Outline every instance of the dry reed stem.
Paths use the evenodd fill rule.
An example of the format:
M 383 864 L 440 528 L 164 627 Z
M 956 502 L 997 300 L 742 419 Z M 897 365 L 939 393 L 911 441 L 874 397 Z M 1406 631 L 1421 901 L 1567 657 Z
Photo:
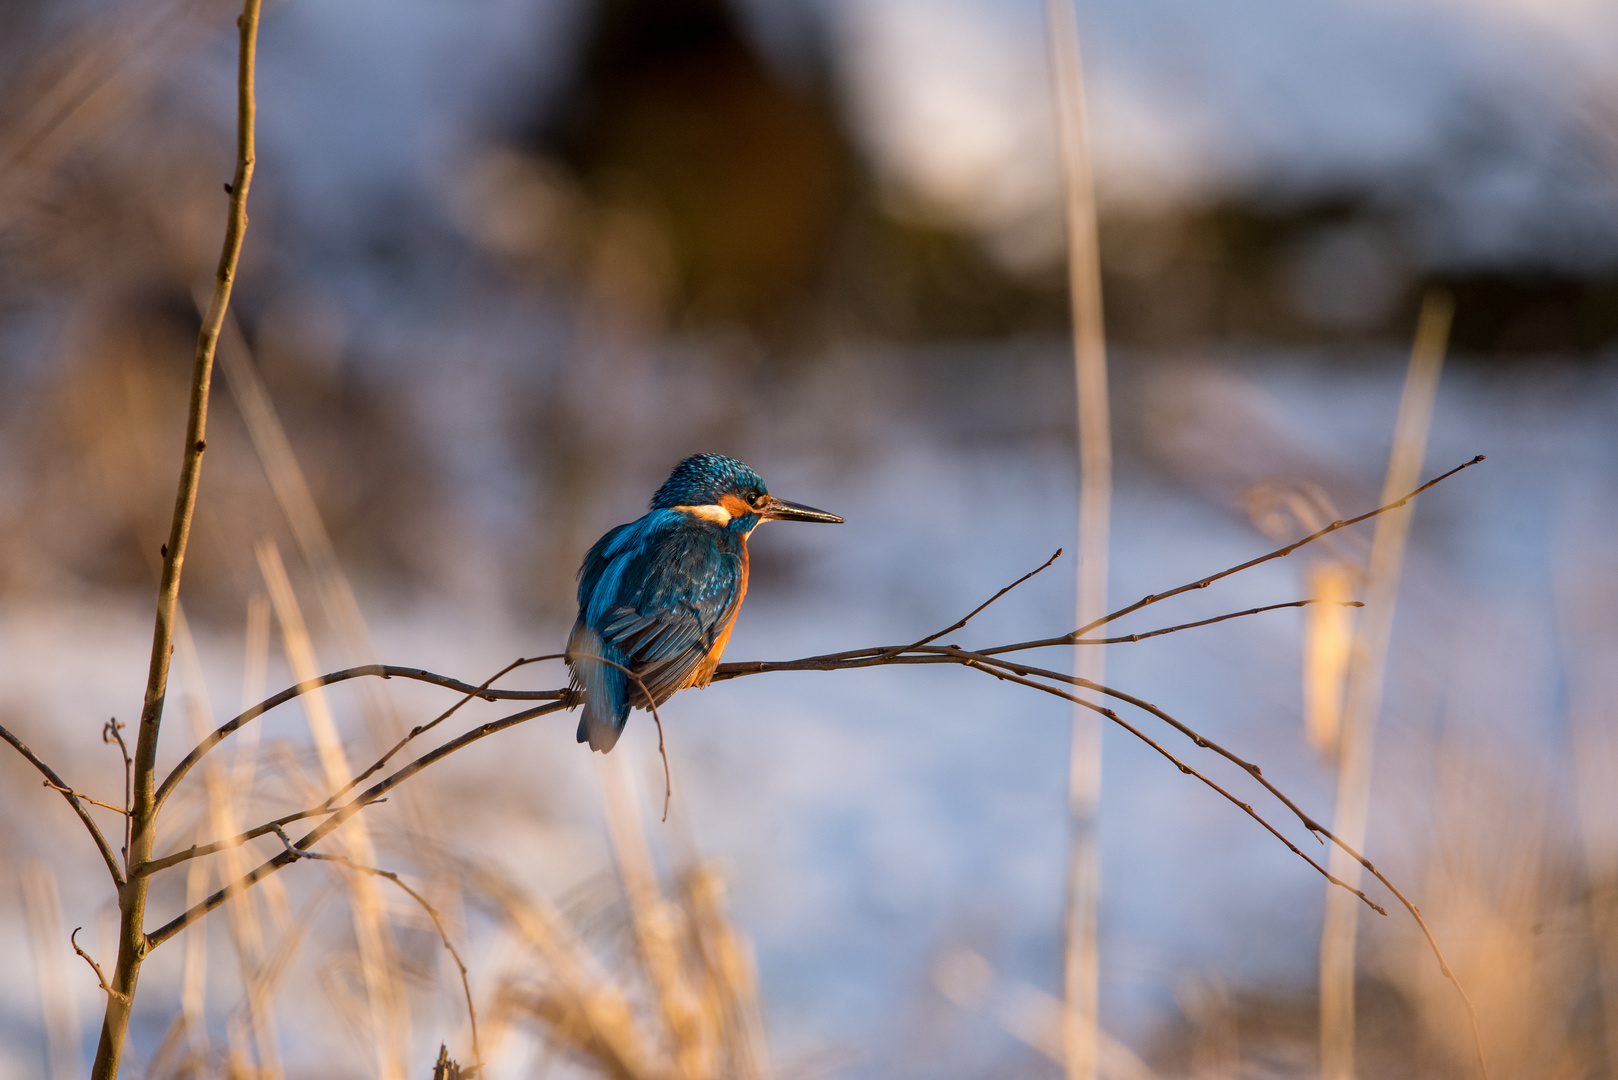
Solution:
M 1080 39 L 1072 0 L 1046 0 L 1045 11 L 1050 50 L 1063 187 L 1074 354 L 1079 483 L 1076 621 L 1084 626 L 1106 612 L 1111 492 L 1111 433 L 1099 244 Z M 1094 1080 L 1098 1070 L 1099 994 L 1098 914 L 1100 899 L 1100 858 L 1097 822 L 1100 806 L 1103 743 L 1100 719 L 1084 709 L 1073 710 L 1068 802 L 1070 831 L 1064 929 L 1065 1067 L 1068 1080 Z M 1105 653 L 1099 650 L 1080 650 L 1074 657 L 1075 671 L 1099 683 L 1105 679 Z
M 240 972 L 256 1048 L 260 1080 L 278 1080 L 282 1073 L 271 1016 L 272 1005 L 259 986 L 266 948 L 256 898 L 249 894 L 228 909 L 227 927 Z M 177 611 L 176 650 L 194 738 L 206 737 L 213 712 L 208 695 L 204 672 L 182 605 Z M 235 804 L 235 779 L 216 758 L 203 770 L 209 835 L 234 835 L 240 827 Z M 247 869 L 241 849 L 224 850 L 218 872 L 222 883 L 238 879 Z M 203 876 L 195 895 L 192 890 L 194 875 L 187 874 L 187 906 L 200 901 L 207 893 L 207 875 Z M 188 957 L 192 941 L 201 947 L 203 935 L 188 935 Z
M 1064 1043 L 1064 1021 L 1068 1010 L 1062 1001 L 1030 985 L 1018 984 L 1010 988 L 1005 1002 L 995 1012 L 995 1019 L 1004 1030 L 1060 1067 L 1067 1065 Z M 1158 1080 L 1157 1075 L 1120 1039 L 1098 1026 L 1095 1045 L 1095 1066 L 1099 1076 L 1107 1080 Z
M 244 1005 L 262 1080 L 278 1080 L 283 1075 L 268 958 L 268 950 L 257 902 L 252 900 L 233 906 L 227 918 L 244 990 Z M 241 705 L 243 709 L 264 696 L 268 669 L 272 613 L 272 605 L 266 593 L 256 592 L 249 598 L 245 626 Z M 229 780 L 230 790 L 241 794 L 241 805 L 230 804 L 236 823 L 251 807 L 250 797 L 257 770 L 258 728 L 253 728 L 238 741 Z M 285 914 L 286 897 L 277 880 L 264 882 L 264 909 L 281 914 L 279 931 L 284 937 L 290 930 Z M 240 851 L 228 855 L 220 868 L 222 880 L 237 880 L 247 869 Z M 188 907 L 201 900 L 187 897 Z M 233 1052 L 242 1057 L 240 1049 L 233 1046 Z
M 550 993 L 522 995 L 507 993 L 508 1003 L 519 1005 L 544 1020 L 554 1040 L 577 1054 L 598 1062 L 610 1076 L 643 1080 L 661 1080 L 670 1075 L 656 1065 L 659 1059 L 652 1042 L 639 1029 L 627 994 L 608 979 L 559 911 L 545 900 L 529 897 L 489 869 L 474 870 L 483 892 L 500 903 L 511 925 L 533 948 L 545 964 L 547 980 L 555 989 Z
M 676 920 L 658 887 L 645 834 L 641 827 L 639 806 L 625 771 L 624 757 L 602 756 L 595 761 L 611 840 L 629 906 L 633 928 L 650 988 L 666 1034 L 668 1053 L 676 1074 L 688 1080 L 701 1080 L 711 1069 L 712 1050 L 704 1036 L 701 1012 L 682 969 Z
M 206 1017 L 207 938 L 204 927 L 197 932 L 186 935 L 182 963 L 180 1024 L 193 1055 L 202 1058 L 209 1050 Z M 207 895 L 210 873 L 207 863 L 197 861 L 187 868 L 184 900 L 189 905 L 198 902 Z
M 401 991 L 390 926 L 382 898 L 373 883 L 363 876 L 346 880 L 351 896 L 351 914 L 371 1016 L 371 1031 L 381 1080 L 404 1080 L 408 1013 Z M 311 640 L 288 575 L 273 542 L 263 539 L 255 547 L 266 588 L 282 631 L 284 653 L 295 678 L 301 683 L 319 679 L 319 669 Z M 323 692 L 317 689 L 302 698 L 306 720 L 320 760 L 327 790 L 343 790 L 352 772 Z M 363 866 L 375 863 L 374 850 L 365 822 L 357 822 L 342 836 L 341 847 Z
M 504 910 L 507 920 L 533 948 L 542 965 L 507 982 L 498 1016 L 525 1012 L 540 1023 L 548 1043 L 610 1076 L 633 1080 L 752 1080 L 770 1074 L 750 952 L 725 916 L 722 882 L 712 869 L 698 864 L 686 875 L 676 899 L 665 898 L 657 884 L 639 806 L 623 758 L 596 758 L 620 878 L 628 904 L 638 966 L 631 977 L 614 979 L 560 913 L 547 900 L 527 896 L 490 871 L 468 871 Z M 643 999 L 648 1007 L 637 1013 L 631 1004 Z M 527 986 L 530 971 L 540 986 Z
M 84 1074 L 80 1018 L 65 951 L 60 948 L 61 938 L 66 935 L 56 874 L 49 864 L 29 859 L 21 865 L 19 875 L 29 942 L 33 956 L 40 1009 L 46 1035 L 51 1080 L 76 1080 Z
M 227 381 L 273 493 L 307 566 L 313 573 L 316 594 L 328 622 L 335 631 L 343 661 L 367 663 L 376 659 L 368 630 L 349 579 L 344 572 L 306 478 L 271 399 L 253 363 L 248 345 L 236 321 L 229 317 L 224 326 L 220 357 Z M 361 712 L 375 746 L 386 745 L 398 739 L 404 726 L 386 698 L 361 689 Z M 411 809 L 411 828 L 420 835 L 434 836 L 437 817 Z
M 1344 599 L 1351 594 L 1353 571 L 1341 561 L 1332 560 L 1312 566 L 1309 571 L 1309 588 L 1324 601 L 1311 607 L 1304 625 L 1303 713 L 1306 739 L 1314 750 L 1328 760 L 1335 760 L 1339 748 L 1344 688 L 1351 656 L 1353 633 L 1353 612 L 1347 609 L 1364 605 Z
M 368 630 L 350 582 L 341 565 L 306 476 L 253 361 L 251 350 L 236 320 L 227 317 L 221 343 L 220 362 L 265 475 L 302 556 L 313 577 L 316 595 L 328 625 L 336 631 L 336 644 L 345 661 L 374 661 L 375 655 Z M 363 683 L 359 691 L 360 710 L 373 746 L 394 745 L 371 769 L 358 775 L 332 797 L 340 797 L 378 769 L 408 742 L 446 717 L 402 735 L 403 724 L 388 698 Z M 411 835 L 435 841 L 441 819 L 425 811 L 413 789 L 400 800 Z M 402 1032 L 404 1002 L 397 1001 L 394 1020 Z M 453 877 L 443 876 L 442 887 L 456 888 Z M 358 853 L 362 862 L 372 861 L 364 851 Z M 375 892 L 361 882 L 363 892 Z
M 199 6 L 179 0 L 168 0 L 160 4 L 146 4 L 132 11 L 98 12 L 85 28 L 74 30 L 24 74 L 11 98 L 25 104 L 0 131 L 0 185 L 7 185 L 0 200 L 0 225 L 9 224 L 16 213 L 30 205 L 30 199 L 19 197 L 17 173 L 27 166 L 40 173 L 48 169 L 72 147 L 71 136 L 84 134 L 140 98 L 127 84 L 134 58 L 157 43 L 173 44 L 188 20 L 200 24 Z M 121 78 L 126 84 L 113 92 Z
M 1588 917 L 1596 948 L 1596 967 L 1608 1080 L 1618 1080 L 1618 855 L 1612 843 L 1618 787 L 1618 740 L 1611 721 L 1618 712 L 1618 683 L 1608 659 L 1618 644 L 1618 588 L 1618 566 L 1607 560 L 1600 566 L 1581 565 L 1576 552 L 1564 549 L 1551 558 L 1554 606 L 1559 650 L 1564 657 L 1568 717 L 1572 731 L 1573 768 L 1580 844 L 1588 887 Z
M 1331 857 L 1336 874 L 1357 881 L 1358 868 L 1346 853 L 1352 847 L 1363 847 L 1368 817 L 1375 728 L 1382 701 L 1387 659 L 1406 543 L 1413 511 L 1381 516 L 1373 537 L 1366 588 L 1369 607 L 1357 626 L 1342 719 L 1338 786 L 1332 827 L 1346 841 Z M 1398 414 L 1381 501 L 1386 502 L 1419 479 L 1453 308 L 1447 294 L 1429 293 L 1421 309 Z M 1356 909 L 1331 891 L 1327 896 L 1320 944 L 1320 1000 L 1322 1080 L 1354 1080 Z M 1457 984 L 1475 1031 L 1476 1017 L 1469 998 Z M 1478 1063 L 1485 1078 L 1489 1074 L 1479 1040 Z
M 717 1011 L 726 1029 L 721 1041 L 730 1052 L 733 1071 L 738 1080 L 758 1080 L 771 1074 L 768 1049 L 759 997 L 755 962 L 747 942 L 737 933 L 726 914 L 724 880 L 711 866 L 696 864 L 685 876 L 686 908 L 703 960 Z

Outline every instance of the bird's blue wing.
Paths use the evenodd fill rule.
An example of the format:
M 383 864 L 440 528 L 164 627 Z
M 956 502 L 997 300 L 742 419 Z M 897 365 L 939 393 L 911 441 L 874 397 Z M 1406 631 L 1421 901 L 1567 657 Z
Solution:
M 722 530 L 673 510 L 655 511 L 604 536 L 585 558 L 579 589 L 580 615 L 570 642 L 575 681 L 588 692 L 581 732 L 598 750 L 611 728 L 610 741 L 615 742 L 631 704 L 641 707 L 660 703 L 687 684 L 733 617 L 742 592 L 744 569 L 738 543 Z M 588 662 L 590 654 L 613 663 Z M 634 673 L 631 679 L 614 664 Z

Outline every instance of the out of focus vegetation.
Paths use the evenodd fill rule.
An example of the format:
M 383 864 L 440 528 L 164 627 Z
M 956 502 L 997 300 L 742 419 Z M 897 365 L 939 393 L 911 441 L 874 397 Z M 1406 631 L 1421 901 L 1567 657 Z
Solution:
M 361 591 L 404 606 L 425 596 L 546 626 L 568 619 L 577 559 L 602 529 L 634 513 L 666 464 L 694 448 L 730 449 L 801 421 L 779 407 L 796 396 L 820 402 L 808 471 L 849 472 L 896 401 L 966 418 L 940 438 L 1024 450 L 1067 439 L 1066 357 L 1067 281 L 1060 260 L 1015 258 L 958 218 L 894 189 L 873 164 L 828 16 L 806 16 L 789 56 L 763 46 L 744 14 L 721 0 L 602 0 L 578 5 L 547 77 L 478 100 L 405 148 L 382 120 L 352 119 L 344 157 L 311 155 L 284 117 L 345 114 L 340 87 L 300 80 L 299 62 L 321 46 L 293 0 L 268 13 L 260 89 L 264 132 L 245 260 L 225 344 L 261 376 L 341 564 Z M 222 0 L 13 0 L 0 6 L 0 604 L 27 610 L 150 594 L 169 511 L 201 282 L 216 259 L 232 123 L 221 45 L 236 8 Z M 1137 373 L 1174 357 L 1172 379 L 1201 409 L 1166 393 L 1136 460 L 1230 512 L 1267 472 L 1331 473 L 1267 437 L 1238 395 L 1187 375 L 1201 356 L 1289 346 L 1344 366 L 1407 336 L 1423 291 L 1440 284 L 1456 298 L 1451 364 L 1504 376 L 1594 368 L 1618 348 L 1618 255 L 1547 225 L 1544 258 L 1452 256 L 1428 212 L 1451 174 L 1491 169 L 1502 130 L 1485 104 L 1461 102 L 1428 170 L 1307 185 L 1259 179 L 1157 204 L 1103 203 L 1100 228 L 1109 339 Z M 564 902 L 422 852 L 433 830 L 384 836 L 385 857 L 418 857 L 435 898 L 493 940 L 502 965 L 480 983 L 489 1045 L 531 1037 L 557 1054 L 520 1062 L 619 1077 L 773 1076 L 746 937 L 725 913 L 717 871 L 688 852 L 658 877 L 622 805 L 615 808 L 620 878 L 599 878 Z M 1432 829 L 1396 857 L 1484 1011 L 1500 1076 L 1581 1078 L 1612 1074 L 1618 1028 L 1611 859 L 1581 859 L 1547 782 L 1447 748 Z M 219 379 L 184 602 L 195 627 L 234 633 L 263 586 L 257 543 L 299 548 L 233 386 Z M 325 978 L 344 1029 L 370 1030 L 363 972 L 340 934 L 308 940 L 285 894 L 269 889 L 229 931 L 247 989 L 231 1002 L 229 1047 L 210 1046 L 183 1009 L 151 1062 L 153 1076 L 276 1076 L 273 1002 L 300 947 L 344 956 Z M 1177 1019 L 1137 1049 L 1159 1076 L 1308 1076 L 1316 1052 L 1312 985 L 1228 986 L 1213 977 L 1183 985 Z M 1468 1076 L 1455 1006 L 1417 945 L 1394 933 L 1372 945 L 1360 1014 L 1365 1076 Z M 1049 1002 L 977 959 L 917 993 L 915 1045 L 887 1075 L 960 1076 L 971 1070 L 937 1049 L 972 1016 L 1020 1041 L 997 1050 L 997 1076 L 1052 1076 Z M 386 961 L 413 992 L 445 984 L 437 937 L 403 904 Z M 1548 171 L 1597 171 L 1618 130 L 1612 108 L 1591 107 Z M 262 769 L 295 796 L 315 783 L 310 749 L 277 744 Z M 30 865 L 29 911 L 53 911 L 49 870 Z M 843 382 L 849 355 L 887 359 L 881 378 Z M 766 549 L 754 565 L 765 588 L 791 572 Z M 199 799 L 188 810 L 202 832 L 231 820 Z M 459 1000 L 437 996 L 438 1028 L 459 1031 Z M 310 604 L 314 637 L 340 636 L 340 620 Z M 848 1063 L 834 1051 L 799 1071 L 831 1075 Z M 292 583 L 306 592 L 322 571 L 293 559 Z M 539 818 L 561 797 L 524 783 Z M 1039 400 L 987 404 L 1007 382 Z M 960 359 L 966 346 L 993 349 L 993 365 Z M 249 780 L 260 759 L 245 751 L 232 766 Z M 438 792 L 474 805 L 478 784 Z M 330 90 L 315 110 L 283 103 Z M 1363 495 L 1339 474 L 1320 482 Z
M 529 525 L 589 497 L 616 453 L 594 424 L 616 355 L 636 341 L 685 341 L 703 359 L 689 371 L 735 404 L 681 419 L 707 436 L 741 420 L 756 382 L 809 364 L 846 342 L 989 339 L 1063 332 L 1067 319 L 1064 269 L 1052 261 L 1011 266 L 981 236 L 884 188 L 862 154 L 823 23 L 811 19 L 790 66 L 763 50 L 724 0 L 611 1 L 578 9 L 577 43 L 542 93 L 504 101 L 425 175 L 348 181 L 343 163 L 304 162 L 275 129 L 276 43 L 272 24 L 264 179 L 237 310 L 256 362 L 301 446 L 332 532 L 354 567 L 402 585 L 442 583 L 446 464 L 416 416 L 442 408 L 423 399 L 422 365 L 482 364 L 545 410 L 493 418 L 525 482 Z M 148 538 L 164 512 L 163 436 L 180 405 L 178 362 L 196 319 L 193 288 L 209 268 L 226 131 L 209 50 L 231 15 L 226 5 L 151 1 L 110 8 L 25 0 L 6 6 L 0 100 L 0 370 L 11 489 L 0 524 L 0 580 L 7 590 L 140 585 L 151 573 Z M 1109 337 L 1120 347 L 1173 352 L 1232 343 L 1382 342 L 1404 334 L 1423 288 L 1443 283 L 1458 299 L 1453 342 L 1462 362 L 1526 363 L 1548 354 L 1589 358 L 1618 342 L 1618 274 L 1610 261 L 1457 267 L 1429 257 L 1418 197 L 1442 176 L 1406 178 L 1405 189 L 1247 190 L 1145 210 L 1104 205 L 1101 230 Z M 192 580 L 198 609 L 245 568 L 241 539 L 276 529 L 237 439 L 209 463 L 221 482 L 204 515 Z M 510 579 L 541 608 L 565 608 L 567 563 L 583 536 L 566 535 Z M 1489 142 L 1478 136 L 1462 159 L 1486 164 Z M 1488 119 L 1458 117 L 1459 135 Z

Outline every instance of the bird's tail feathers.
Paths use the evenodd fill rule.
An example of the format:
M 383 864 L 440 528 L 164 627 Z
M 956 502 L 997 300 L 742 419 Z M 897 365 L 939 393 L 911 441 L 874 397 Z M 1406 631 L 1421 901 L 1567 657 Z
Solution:
M 627 692 L 628 677 L 619 665 L 626 665 L 628 658 L 602 640 L 600 636 L 582 623 L 575 626 L 568 643 L 567 660 L 572 670 L 572 682 L 586 694 L 577 734 L 577 742 L 588 742 L 593 750 L 607 752 L 615 746 L 625 726 L 630 708 Z

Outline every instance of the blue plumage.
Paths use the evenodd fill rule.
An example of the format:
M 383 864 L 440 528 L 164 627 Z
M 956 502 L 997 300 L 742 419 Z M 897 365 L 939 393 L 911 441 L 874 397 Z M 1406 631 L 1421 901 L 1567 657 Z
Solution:
M 837 516 L 772 498 L 756 472 L 732 458 L 702 453 L 681 461 L 653 499 L 651 511 L 636 521 L 610 530 L 588 551 L 580 571 L 579 614 L 566 648 L 573 686 L 586 694 L 577 738 L 604 752 L 613 748 L 632 708 L 659 705 L 683 688 L 706 685 L 718 663 L 746 590 L 748 573 L 747 538 L 760 521 L 773 518 L 841 522 Z

